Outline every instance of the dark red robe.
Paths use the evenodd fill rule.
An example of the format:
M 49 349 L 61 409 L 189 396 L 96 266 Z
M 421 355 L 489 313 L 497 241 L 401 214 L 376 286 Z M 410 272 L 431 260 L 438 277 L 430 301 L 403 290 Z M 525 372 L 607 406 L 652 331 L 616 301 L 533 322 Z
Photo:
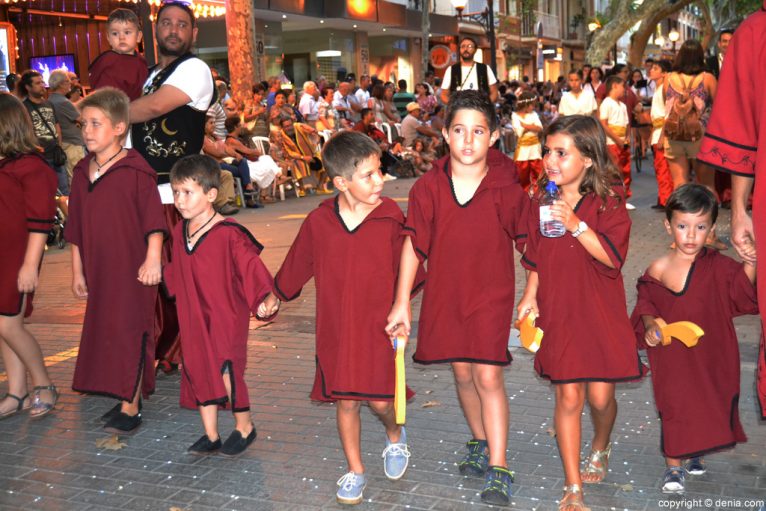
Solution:
M 228 371 L 231 379 L 232 412 L 242 412 L 250 409 L 249 393 L 244 378 L 246 368 L 249 318 L 270 291 L 273 283 L 271 275 L 259 256 L 263 248 L 247 229 L 232 219 L 227 219 L 216 224 L 198 240 L 194 247 L 188 248 L 185 238 L 188 221 L 178 223 L 174 229 L 172 262 L 165 266 L 163 278 L 170 295 L 175 296 L 181 333 L 182 365 L 181 406 L 194 409 L 198 406 L 212 405 L 229 406 L 229 400 L 222 376 L 223 371 Z
M 30 154 L 12 158 L 0 159 L 0 238 L 3 247 L 0 251 L 0 316 L 16 316 L 20 313 L 24 295 L 18 291 L 17 278 L 25 257 L 30 233 L 48 233 L 52 226 L 56 210 L 55 199 L 57 184 L 56 174 L 40 155 Z M 25 309 L 25 318 L 32 313 L 32 300 L 33 294 L 29 292 Z
M 593 193 L 582 197 L 574 209 L 575 213 L 595 233 L 615 268 L 608 267 L 598 261 L 568 232 L 558 238 L 544 238 L 539 230 L 539 203 L 536 198 L 532 202 L 529 218 L 529 238 L 526 251 L 522 259 L 524 267 L 538 273 L 539 279 L 537 298 L 540 315 L 536 323 L 545 333 L 535 357 L 535 368 L 539 375 L 556 383 L 566 383 L 591 381 L 614 382 L 634 380 L 644 376 L 646 369 L 639 359 L 628 314 L 621 270 L 627 254 L 631 222 L 623 200 L 608 196 L 605 204 Z
M 730 42 L 721 72 L 713 109 L 697 159 L 719 170 L 738 175 L 756 178 L 753 194 L 752 212 L 757 253 L 766 254 L 766 170 L 766 129 L 760 130 L 760 122 L 766 122 L 766 87 L 762 86 L 766 78 L 766 60 L 753 55 L 761 55 L 766 48 L 766 0 L 763 8 L 755 12 L 739 26 Z M 763 320 L 766 315 L 766 279 L 759 277 L 757 284 L 762 322 L 762 333 L 758 355 L 756 384 L 762 419 L 766 419 L 766 341 L 763 334 L 765 327 Z
M 148 76 L 148 68 L 144 57 L 137 53 L 132 55 L 122 54 L 109 50 L 99 55 L 89 66 L 89 79 L 90 85 L 93 90 L 108 86 L 114 87 L 125 92 L 132 101 L 141 97 L 144 84 Z
M 88 176 L 88 167 L 93 154 L 87 156 L 74 168 L 65 238 L 79 248 L 88 289 L 88 297 L 82 334 L 72 388 L 79 392 L 104 395 L 128 401 L 135 395 L 139 379 L 143 373 L 142 393 L 145 398 L 154 391 L 154 307 L 158 286 L 144 286 L 137 279 L 139 269 L 146 259 L 148 236 L 153 233 L 168 233 L 156 181 L 156 174 L 136 150 L 129 149 L 127 155 L 113 164 L 99 179 L 91 183 Z
M 404 215 L 398 206 L 387 197 L 354 230 L 349 230 L 339 214 L 338 197 L 324 201 L 306 218 L 274 281 L 274 294 L 285 302 L 299 297 L 304 285 L 313 277 L 316 285 L 316 372 L 310 399 L 319 401 L 352 400 L 393 401 L 395 386 L 394 352 L 385 330 L 386 318 L 394 300 L 403 236 Z M 408 388 L 407 397 L 415 394 Z
M 741 264 L 713 250 L 703 249 L 689 270 L 684 289 L 677 293 L 668 289 L 658 280 L 646 273 L 637 281 L 638 297 L 632 320 L 639 346 L 647 350 L 650 363 L 655 402 L 662 423 L 661 448 L 666 457 L 688 458 L 731 447 L 747 440 L 739 419 L 738 405 L 740 389 L 740 362 L 737 338 L 732 317 L 758 312 L 755 288 L 746 275 Z M 645 343 L 642 315 L 660 317 L 669 324 L 678 321 L 690 321 L 700 326 L 705 333 L 694 347 L 688 348 L 675 339 L 667 346 L 648 347 Z
M 436 161 L 433 168 L 419 179 L 411 189 L 405 233 L 411 237 L 414 248 L 421 262 L 427 261 L 428 276 L 426 280 L 418 328 L 418 345 L 412 360 L 422 364 L 457 362 L 468 362 L 508 366 L 513 358 L 507 348 L 512 318 L 514 314 L 515 284 L 513 252 L 514 239 L 519 249 L 526 240 L 529 199 L 519 184 L 514 162 L 498 151 L 490 150 L 487 161 L 489 169 L 473 196 L 466 204 L 459 204 L 453 190 L 448 156 Z

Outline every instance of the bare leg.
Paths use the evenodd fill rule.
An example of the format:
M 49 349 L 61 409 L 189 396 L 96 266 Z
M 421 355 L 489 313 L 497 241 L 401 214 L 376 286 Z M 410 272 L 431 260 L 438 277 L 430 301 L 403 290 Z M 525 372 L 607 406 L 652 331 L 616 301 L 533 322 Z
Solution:
M 369 401 L 369 405 L 372 410 L 378 417 L 385 427 L 387 436 L 390 442 L 397 443 L 400 438 L 402 427 L 401 425 L 396 424 L 396 418 L 393 403 L 386 401 Z
M 592 449 L 602 451 L 608 446 L 618 407 L 614 395 L 616 386 L 612 383 L 600 382 L 589 382 L 587 389 L 588 399 L 591 410 L 591 416 L 594 428 L 594 436 L 592 442 Z M 594 474 L 586 474 L 585 479 L 589 481 L 598 481 L 598 476 Z
M 200 406 L 198 407 L 201 417 L 204 429 L 207 436 L 210 441 L 214 442 L 220 438 L 218 431 L 218 405 L 209 405 L 207 406 Z
M 452 367 L 459 401 L 465 417 L 474 439 L 485 440 L 487 438 L 482 420 L 482 404 L 473 379 L 471 363 L 461 362 L 452 362 Z
M 22 398 L 27 394 L 28 390 L 27 384 L 26 369 L 23 363 L 5 341 L 0 338 L 0 349 L 8 381 L 8 393 Z M 8 397 L 0 402 L 0 414 L 8 413 L 16 409 L 18 405 L 18 400 Z M 2 328 L 2 322 L 8 318 L 0 317 L 0 328 Z M 25 404 L 29 404 L 29 398 L 27 398 Z
M 360 402 L 353 400 L 337 400 L 336 407 L 337 427 L 342 446 L 347 460 L 349 470 L 357 474 L 363 474 L 365 469 L 362 462 L 360 445 L 361 439 L 361 435 Z
M 507 467 L 507 461 L 506 457 L 509 422 L 509 406 L 503 377 L 504 367 L 495 365 L 483 364 L 471 364 L 472 373 L 476 391 L 479 396 L 481 404 L 481 418 L 487 437 L 489 452 L 489 464 L 493 466 Z
M 254 428 L 250 411 L 245 411 L 241 412 L 234 412 L 235 422 L 235 427 L 245 438 L 251 433 Z M 229 401 L 233 408 L 234 404 L 232 397 L 231 387 L 231 376 L 228 371 L 223 374 L 223 379 Z
M 580 463 L 581 431 L 581 415 L 585 399 L 585 383 L 569 383 L 567 384 L 556 384 L 555 389 L 555 396 L 556 400 L 554 414 L 554 422 L 557 434 L 556 436 L 565 474 L 565 485 L 581 484 L 581 479 L 579 467 Z
M 711 192 L 716 193 L 715 186 L 715 170 L 703 163 L 695 159 L 692 162 L 696 177 L 698 183 L 708 188 Z M 729 247 L 722 242 L 718 241 L 716 232 L 713 229 L 708 236 L 705 244 L 709 245 L 718 250 L 724 250 Z
M 673 182 L 673 188 L 674 190 L 685 184 L 689 183 L 691 181 L 690 174 L 690 165 L 685 156 L 681 156 L 671 159 L 667 159 L 668 165 Z
M 135 395 L 131 401 L 122 401 L 121 406 L 121 412 L 132 417 L 139 413 L 139 403 L 141 396 L 142 392 L 141 391 L 142 389 L 143 373 L 139 379 Z
M 682 460 L 677 458 L 673 458 L 667 457 L 665 459 L 667 468 L 668 467 L 677 467 L 682 466 Z

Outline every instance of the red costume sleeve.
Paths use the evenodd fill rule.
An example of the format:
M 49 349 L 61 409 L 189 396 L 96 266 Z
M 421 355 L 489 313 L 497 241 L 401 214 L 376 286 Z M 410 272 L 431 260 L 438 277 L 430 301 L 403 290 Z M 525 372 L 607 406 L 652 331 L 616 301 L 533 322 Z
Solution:
M 239 235 L 232 238 L 230 250 L 234 261 L 234 267 L 237 273 L 237 277 L 242 281 L 245 294 L 250 311 L 255 315 L 259 306 L 272 289 L 273 281 L 271 274 L 259 256 L 263 247 L 243 226 Z
M 646 349 L 649 347 L 644 340 L 645 333 L 645 329 L 642 317 L 644 315 L 656 317 L 661 317 L 660 313 L 651 299 L 648 285 L 640 278 L 637 284 L 638 294 L 636 304 L 631 316 L 631 321 L 636 335 L 637 349 Z
M 410 191 L 408 211 L 406 222 L 404 228 L 404 234 L 411 237 L 413 247 L 421 263 L 425 262 L 429 254 L 432 231 L 433 215 L 434 209 L 431 196 L 425 186 L 423 180 L 418 180 Z
M 526 221 L 527 225 L 525 232 L 528 233 L 523 254 L 521 259 L 521 263 L 524 268 L 531 271 L 537 271 L 537 267 L 539 243 L 541 234 L 539 230 L 539 202 L 532 199 L 527 207 Z
M 139 202 L 138 207 L 145 239 L 152 233 L 161 232 L 166 239 L 168 235 L 167 222 L 164 215 L 163 207 L 155 179 L 148 175 L 142 172 L 136 172 L 137 180 L 138 200 Z
M 273 293 L 282 301 L 290 301 L 300 296 L 302 288 L 313 276 L 313 238 L 311 226 L 311 214 L 302 225 L 280 269 L 274 279 Z
M 729 306 L 729 314 L 733 317 L 751 314 L 758 314 L 758 307 L 755 284 L 751 283 L 744 270 L 743 263 L 739 263 L 729 258 L 723 258 L 726 262 L 726 271 L 716 273 L 716 276 L 719 280 L 721 289 L 729 289 L 729 299 L 727 302 Z
M 743 23 L 735 33 L 729 45 L 721 72 L 712 113 L 705 132 L 697 158 L 701 161 L 719 170 L 743 176 L 754 176 L 759 132 L 759 117 L 763 111 L 763 84 L 753 62 L 753 51 L 761 37 L 754 34 L 752 30 L 760 27 L 751 23 Z M 737 120 L 732 117 L 734 112 Z
M 24 195 L 25 212 L 28 231 L 47 234 L 50 230 L 56 212 L 56 208 L 54 199 L 57 187 L 57 181 L 55 173 L 41 158 L 27 158 L 30 163 L 23 166 L 23 172 L 20 177 Z
M 524 253 L 524 247 L 528 241 L 529 223 L 529 214 L 531 201 L 523 189 L 518 183 L 508 187 L 509 193 L 505 193 L 501 194 L 501 202 L 498 209 L 502 226 L 505 231 L 511 239 L 514 239 L 516 248 L 520 253 Z
M 593 258 L 591 260 L 598 271 L 611 278 L 618 278 L 627 255 L 630 231 L 631 221 L 623 202 L 613 198 L 608 198 L 604 210 L 599 211 L 597 226 L 589 226 L 597 234 L 598 238 L 614 267 L 610 268 Z

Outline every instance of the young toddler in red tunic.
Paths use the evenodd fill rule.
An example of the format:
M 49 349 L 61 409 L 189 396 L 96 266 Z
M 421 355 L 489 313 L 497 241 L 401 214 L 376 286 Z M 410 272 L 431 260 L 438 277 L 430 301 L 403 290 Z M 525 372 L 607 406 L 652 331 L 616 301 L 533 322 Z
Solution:
M 153 310 L 161 275 L 160 251 L 167 231 L 154 172 L 137 151 L 122 146 L 128 125 L 129 100 L 124 93 L 110 87 L 91 94 L 80 103 L 83 136 L 89 154 L 74 168 L 65 238 L 72 244 L 73 290 L 76 297 L 87 300 L 82 336 L 73 379 L 73 389 L 79 392 L 109 396 L 122 401 L 101 417 L 107 431 L 119 434 L 132 434 L 141 425 L 140 396 L 146 397 L 154 391 L 154 373 Z
M 248 389 L 244 379 L 247 357 L 248 326 L 251 312 L 255 314 L 272 287 L 271 275 L 259 257 L 262 247 L 246 228 L 216 212 L 213 205 L 220 185 L 220 169 L 216 161 L 206 155 L 191 155 L 181 159 L 172 167 L 170 178 L 176 207 L 184 220 L 175 226 L 173 236 L 173 258 L 164 268 L 163 279 L 170 296 L 175 296 L 181 333 L 182 366 L 181 406 L 199 410 L 205 432 L 187 451 L 192 454 L 201 455 L 217 452 L 229 456 L 241 454 L 256 439 L 256 430 L 251 417 Z M 218 432 L 217 418 L 218 407 L 231 407 L 236 423 L 235 429 L 223 444 Z
M 490 149 L 499 136 L 499 124 L 492 104 L 483 92 L 468 90 L 451 95 L 443 134 L 450 147 L 450 155 L 435 162 L 434 168 L 420 178 L 410 191 L 408 215 L 395 303 L 388 318 L 387 330 L 390 335 L 409 334 L 411 318 L 409 299 L 418 262 L 426 262 L 428 272 L 420 315 L 417 349 L 412 359 L 421 364 L 450 363 L 454 374 L 459 400 L 473 437 L 467 444 L 468 453 L 459 465 L 460 473 L 486 477 L 481 497 L 484 502 L 503 505 L 508 504 L 512 479 L 506 460 L 509 409 L 504 380 L 504 367 L 510 364 L 511 356 L 507 348 L 515 298 L 513 247 L 526 239 L 526 216 L 530 199 L 519 185 L 514 162 L 498 151 Z
M 107 86 L 114 87 L 126 93 L 131 100 L 137 100 L 142 94 L 142 89 L 148 75 L 148 70 L 145 58 L 138 53 L 137 48 L 142 38 L 141 28 L 139 18 L 132 9 L 118 8 L 112 11 L 107 20 L 107 40 L 112 49 L 101 54 L 90 64 L 89 71 L 90 86 L 95 90 Z
M 528 271 L 527 286 L 517 308 L 520 319 L 532 311 L 539 317 L 535 324 L 545 332 L 533 363 L 538 374 L 554 383 L 555 401 L 554 420 L 558 445 L 565 475 L 564 491 L 559 510 L 582 507 L 582 483 L 597 483 L 604 479 L 611 450 L 610 437 L 616 415 L 615 382 L 640 379 L 646 371 L 638 356 L 628 315 L 621 269 L 627 254 L 631 221 L 626 210 L 620 175 L 607 153 L 605 133 L 597 120 L 589 116 L 574 115 L 558 118 L 544 132 L 544 174 L 539 186 L 543 190 L 551 181 L 559 187 L 561 198 L 549 207 L 553 219 L 562 222 L 565 231 L 561 237 L 546 237 L 541 233 L 539 197 L 534 198 L 530 211 L 529 239 L 522 263 Z M 590 405 L 594 434 L 585 469 L 580 472 L 581 416 L 586 397 Z
M 632 319 L 640 347 L 648 351 L 655 399 L 662 426 L 661 446 L 667 466 L 662 485 L 662 493 L 685 493 L 685 472 L 698 476 L 706 471 L 702 455 L 733 447 L 737 443 L 747 441 L 739 419 L 738 405 L 740 389 L 740 359 L 733 317 L 758 312 L 755 286 L 756 268 L 751 262 L 740 263 L 705 247 L 706 238 L 715 227 L 718 210 L 716 196 L 705 187 L 697 184 L 688 184 L 676 189 L 667 202 L 665 227 L 674 240 L 675 248 L 652 263 L 638 282 L 638 297 Z M 704 331 L 696 346 L 689 348 L 674 339 L 669 345 L 659 345 L 658 318 L 669 324 L 678 321 L 692 321 Z M 689 460 L 684 467 L 682 461 Z
M 317 295 L 316 346 L 316 375 L 310 399 L 336 402 L 338 431 L 350 471 L 338 481 L 337 502 L 344 504 L 357 504 L 362 501 L 367 478 L 360 448 L 360 406 L 365 400 L 386 429 L 386 446 L 383 452 L 385 475 L 392 480 L 401 479 L 407 467 L 409 454 L 404 427 L 396 424 L 393 405 L 395 382 L 394 351 L 386 333 L 384 315 L 393 301 L 403 236 L 404 216 L 399 207 L 389 198 L 381 197 L 383 187 L 379 146 L 368 135 L 354 131 L 342 131 L 326 142 L 322 152 L 323 163 L 339 194 L 321 203 L 306 219 L 274 281 L 274 294 L 267 299 L 267 312 L 273 312 L 278 299 L 288 301 L 297 298 L 307 281 L 314 276 Z

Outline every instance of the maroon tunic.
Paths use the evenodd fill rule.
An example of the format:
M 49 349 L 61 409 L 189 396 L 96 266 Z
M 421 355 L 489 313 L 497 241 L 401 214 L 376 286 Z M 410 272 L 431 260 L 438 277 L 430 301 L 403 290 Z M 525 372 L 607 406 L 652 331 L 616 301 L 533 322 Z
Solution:
M 659 281 L 646 273 L 637 281 L 638 297 L 632 320 L 639 346 L 647 350 L 650 363 L 655 401 L 662 424 L 661 447 L 666 456 L 676 458 L 688 458 L 731 447 L 747 440 L 739 420 L 740 361 L 736 334 L 732 317 L 758 313 L 755 287 L 749 280 L 741 264 L 713 250 L 703 249 L 689 270 L 684 289 L 677 293 L 668 289 Z M 688 348 L 675 340 L 667 346 L 648 347 L 645 343 L 642 315 L 660 317 L 668 323 L 690 321 L 700 326 L 705 333 L 694 347 Z
M 697 158 L 701 161 L 719 170 L 736 175 L 754 178 L 752 213 L 756 252 L 762 254 L 766 253 L 766 133 L 760 124 L 766 122 L 766 88 L 762 86 L 766 78 L 766 60 L 760 57 L 766 48 L 766 0 L 762 8 L 755 12 L 739 25 L 729 45 L 719 79 L 715 102 Z M 766 316 L 766 279 L 758 278 L 757 285 L 761 308 L 762 332 L 758 354 L 756 383 L 761 417 L 766 420 L 766 340 L 763 320 Z
M 539 202 L 533 199 L 529 217 L 529 238 L 526 251 L 522 259 L 524 267 L 538 273 L 539 283 L 537 298 L 540 316 L 536 323 L 545 333 L 535 357 L 535 368 L 539 375 L 556 383 L 565 383 L 595 381 L 612 382 L 635 380 L 645 375 L 645 368 L 639 359 L 628 314 L 621 270 L 627 253 L 631 222 L 623 201 L 609 196 L 602 210 L 602 200 L 591 193 L 582 197 L 574 209 L 575 213 L 595 233 L 615 268 L 609 268 L 591 256 L 579 241 L 568 232 L 558 238 L 544 238 L 539 230 Z
M 421 177 L 411 189 L 405 234 L 409 235 L 419 259 L 427 262 L 428 270 L 418 328 L 418 345 L 412 360 L 424 364 L 454 362 L 468 362 L 508 366 L 512 359 L 507 347 L 514 307 L 515 287 L 513 251 L 514 239 L 520 248 L 526 239 L 526 217 L 530 201 L 519 184 L 513 161 L 498 151 L 490 150 L 488 161 L 489 169 L 472 198 L 465 204 L 458 204 L 452 185 L 448 156 L 435 162 L 434 168 Z
M 132 55 L 122 54 L 110 50 L 100 54 L 89 66 L 89 79 L 90 85 L 93 90 L 108 86 L 114 87 L 125 92 L 132 101 L 141 97 L 143 86 L 148 76 L 148 68 L 144 57 L 137 53 Z
M 185 234 L 189 224 L 185 220 L 174 227 L 172 262 L 165 266 L 163 277 L 170 295 L 175 296 L 181 332 L 182 366 L 181 406 L 194 409 L 198 406 L 213 405 L 228 406 L 229 402 L 222 375 L 227 370 L 231 377 L 232 412 L 242 412 L 250 409 L 249 394 L 244 378 L 246 366 L 249 319 L 272 288 L 272 276 L 259 257 L 263 247 L 244 226 L 230 218 L 216 224 L 198 240 L 191 249 L 186 245 Z
M 21 311 L 23 296 L 18 290 L 17 278 L 26 253 L 29 234 L 34 232 L 47 234 L 51 229 L 55 213 L 55 198 L 57 183 L 56 175 L 42 157 L 34 154 L 30 154 L 12 158 L 0 159 L 0 238 L 2 245 L 0 251 L 0 316 L 17 316 Z M 32 294 L 29 293 L 25 309 L 25 318 L 32 313 Z
M 393 401 L 395 386 L 394 352 L 385 331 L 386 316 L 394 300 L 403 236 L 404 215 L 392 199 L 386 198 L 354 230 L 349 230 L 340 215 L 337 197 L 322 202 L 305 220 L 274 282 L 274 294 L 285 302 L 299 297 L 304 285 L 314 276 L 317 294 L 316 343 L 316 370 L 311 399 L 320 401 L 349 400 Z M 409 388 L 406 395 L 411 398 L 414 394 Z
M 80 392 L 105 395 L 122 400 L 131 400 L 135 394 L 140 375 L 143 371 L 143 396 L 147 396 L 154 391 L 154 343 L 153 338 L 154 308 L 157 292 L 157 286 L 144 286 L 137 280 L 138 270 L 146 259 L 148 235 L 158 232 L 168 233 L 156 182 L 156 174 L 135 150 L 129 149 L 127 155 L 113 164 L 102 177 L 91 183 L 88 176 L 88 167 L 93 154 L 87 156 L 74 168 L 65 238 L 79 248 L 88 289 L 88 297 L 80 347 L 74 374 L 73 389 Z

